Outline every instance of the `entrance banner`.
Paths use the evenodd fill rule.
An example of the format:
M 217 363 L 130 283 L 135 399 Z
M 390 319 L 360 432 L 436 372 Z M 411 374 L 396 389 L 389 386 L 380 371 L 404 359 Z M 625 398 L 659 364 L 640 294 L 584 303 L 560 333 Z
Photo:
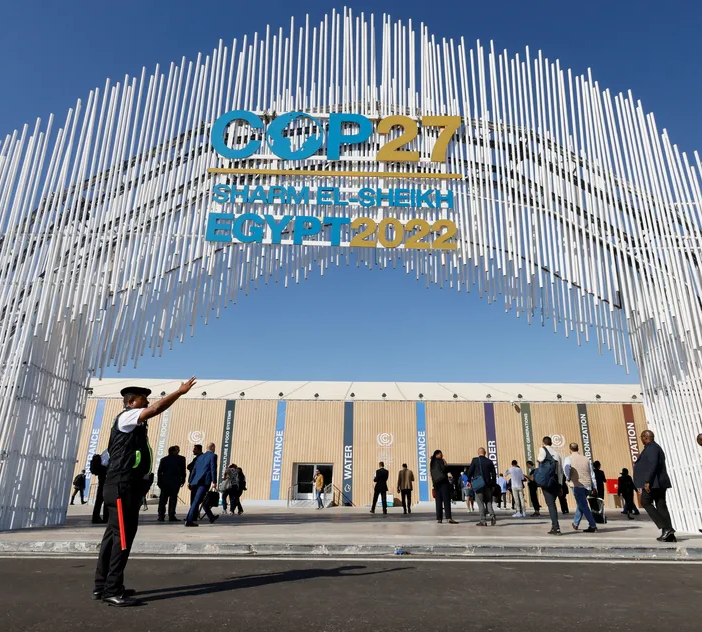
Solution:
M 417 434 L 418 483 L 419 491 L 419 501 L 429 501 L 429 481 L 427 459 L 426 415 L 426 402 L 417 402 L 416 406 Z
M 152 471 L 158 472 L 158 468 L 160 461 L 166 454 L 166 447 L 171 413 L 171 409 L 168 409 L 161 414 L 161 421 L 159 429 L 156 450 L 152 466 Z M 157 486 L 157 476 L 154 477 L 154 482 L 151 487 L 151 493 L 155 495 Z
M 233 430 L 235 407 L 236 400 L 226 400 L 223 433 L 220 454 L 220 480 L 223 478 L 231 457 L 231 453 Z
M 587 413 L 587 408 L 585 404 L 578 404 L 577 406 L 578 418 L 580 430 L 582 447 L 582 454 L 592 461 L 592 453 L 591 438 Z
M 625 426 L 629 448 L 632 466 L 633 467 L 638 458 L 640 453 L 636 428 L 634 417 L 633 408 L 632 404 L 624 404 L 623 409 L 625 422 Z
M 280 500 L 280 486 L 283 452 L 285 427 L 286 405 L 286 401 L 278 401 L 277 404 L 275 433 L 273 451 L 273 462 L 271 476 L 270 493 L 269 500 Z
M 99 438 L 105 410 L 106 400 L 100 399 L 97 404 L 89 441 L 87 454 L 84 469 L 86 470 L 85 487 L 84 492 L 87 497 L 89 495 L 91 478 L 90 463 L 93 457 L 97 452 Z
M 524 442 L 526 460 L 535 463 L 534 445 L 533 438 L 532 419 L 531 415 L 530 404 L 525 403 L 520 405 L 521 407 L 521 418 Z
M 498 463 L 498 455 L 496 433 L 495 424 L 494 407 L 494 403 L 484 403 L 484 408 L 485 424 L 487 440 L 487 456 L 492 461 L 498 476 L 499 476 L 500 471 Z
M 353 402 L 344 402 L 344 420 L 343 439 L 344 443 L 343 452 L 343 485 L 342 489 L 343 501 L 344 506 L 353 506 L 353 463 L 354 407 Z

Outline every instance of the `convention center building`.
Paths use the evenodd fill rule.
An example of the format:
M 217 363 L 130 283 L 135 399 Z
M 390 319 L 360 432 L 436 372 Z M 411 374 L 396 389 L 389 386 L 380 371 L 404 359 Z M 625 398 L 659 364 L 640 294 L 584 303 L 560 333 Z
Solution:
M 550 436 L 556 449 L 566 456 L 570 442 L 577 442 L 585 455 L 600 462 L 607 477 L 616 481 L 623 467 L 631 470 L 641 448 L 638 437 L 647 426 L 639 385 L 334 382 L 287 382 L 220 380 L 200 380 L 194 390 L 176 402 L 172 408 L 150 421 L 148 431 L 156 465 L 174 444 L 190 462 L 194 444 L 216 444 L 221 477 L 227 464 L 236 463 L 244 471 L 248 485 L 244 501 L 284 505 L 312 499 L 312 476 L 317 468 L 323 473 L 330 505 L 367 506 L 372 498 L 374 474 L 381 460 L 390 472 L 390 493 L 395 492 L 398 471 L 405 462 L 416 475 L 414 502 L 432 500 L 428 463 L 434 450 L 440 449 L 456 475 L 483 447 L 502 473 L 516 460 L 523 468 L 528 460 L 534 461 L 543 437 Z M 119 391 L 132 382 L 152 390 L 151 401 L 176 389 L 181 382 L 167 379 L 119 379 L 92 380 L 76 461 L 76 473 L 85 467 L 88 478 L 91 457 L 106 450 L 112 423 L 123 407 Z M 610 495 L 606 503 L 613 508 L 616 500 Z M 94 494 L 96 481 L 89 481 L 90 493 Z

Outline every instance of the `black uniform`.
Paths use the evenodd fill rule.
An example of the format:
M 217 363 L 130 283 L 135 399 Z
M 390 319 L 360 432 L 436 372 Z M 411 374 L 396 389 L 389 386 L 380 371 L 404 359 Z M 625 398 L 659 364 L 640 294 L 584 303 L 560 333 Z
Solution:
M 124 592 L 124 572 L 138 527 L 139 511 L 143 497 L 150 485 L 152 455 L 148 440 L 146 422 L 136 426 L 132 432 L 123 432 L 118 429 L 118 421 L 120 416 L 130 409 L 125 409 L 114 421 L 108 445 L 110 459 L 107 469 L 104 491 L 105 506 L 108 510 L 108 521 L 106 530 L 102 540 L 95 577 L 95 591 L 102 591 L 102 597 L 121 597 Z M 120 525 L 120 516 L 123 523 L 123 531 Z

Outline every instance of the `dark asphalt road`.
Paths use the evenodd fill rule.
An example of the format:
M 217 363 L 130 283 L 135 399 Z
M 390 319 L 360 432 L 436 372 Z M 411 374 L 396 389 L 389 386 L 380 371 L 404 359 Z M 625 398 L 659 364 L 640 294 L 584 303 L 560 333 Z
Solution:
M 569 631 L 699 631 L 702 596 L 702 565 L 473 562 L 424 562 L 407 559 L 377 561 L 155 560 L 131 559 L 127 571 L 127 582 L 147 603 L 139 608 L 117 609 L 90 600 L 94 562 L 80 559 L 0 559 L 0 630 L 58 632 L 66 630 L 106 630 L 139 632 L 167 630 L 297 631 L 422 631 L 475 629 L 482 632 L 551 629 Z

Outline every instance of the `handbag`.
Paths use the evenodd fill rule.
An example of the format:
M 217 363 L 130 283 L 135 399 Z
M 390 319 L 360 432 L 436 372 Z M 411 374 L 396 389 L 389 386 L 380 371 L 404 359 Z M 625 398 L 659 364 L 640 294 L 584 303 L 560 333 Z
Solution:
M 227 478 L 221 481 L 220 482 L 218 486 L 218 491 L 222 493 L 226 491 L 230 488 L 231 484 L 231 482 L 229 478 L 227 476 Z
M 215 491 L 209 491 L 206 496 L 205 504 L 209 507 L 217 507 L 219 504 L 219 498 L 220 500 L 219 492 Z
M 479 456 L 478 458 L 479 465 L 480 471 L 480 475 L 472 478 L 471 481 L 471 487 L 476 493 L 482 491 L 486 486 L 486 485 L 482 469 L 482 465 Z

